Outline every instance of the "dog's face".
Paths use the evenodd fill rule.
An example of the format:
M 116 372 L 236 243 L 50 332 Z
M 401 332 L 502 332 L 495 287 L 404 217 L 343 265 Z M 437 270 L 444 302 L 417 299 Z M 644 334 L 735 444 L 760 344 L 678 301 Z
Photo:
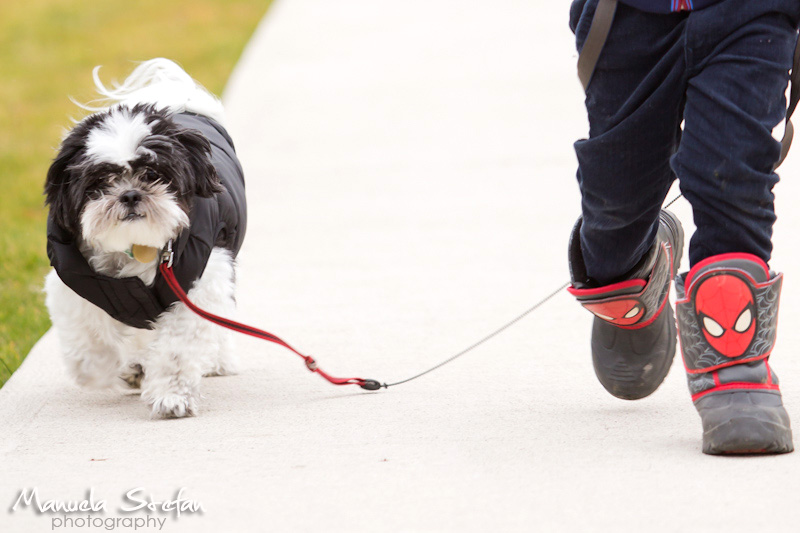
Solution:
M 197 132 L 179 127 L 171 119 L 169 113 L 148 105 L 138 105 L 132 108 L 117 106 L 90 116 L 79 123 L 62 142 L 59 153 L 48 171 L 45 187 L 46 201 L 57 224 L 80 238 L 92 248 L 102 252 L 125 252 L 135 244 L 161 248 L 189 224 L 189 214 L 194 196 L 209 197 L 222 190 L 216 172 L 208 157 L 210 146 L 206 138 Z

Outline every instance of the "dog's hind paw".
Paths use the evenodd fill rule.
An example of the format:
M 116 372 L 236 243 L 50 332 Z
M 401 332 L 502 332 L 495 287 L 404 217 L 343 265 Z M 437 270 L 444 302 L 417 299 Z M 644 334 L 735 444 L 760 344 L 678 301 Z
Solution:
M 204 373 L 204 377 L 211 377 L 226 376 L 235 375 L 239 373 L 238 366 L 235 362 L 229 361 L 225 363 L 220 363 L 206 373 Z
M 189 416 L 195 416 L 198 412 L 198 407 L 196 399 L 190 396 L 185 396 L 177 394 L 169 394 L 153 401 L 151 405 L 153 418 L 181 418 Z
M 140 389 L 142 380 L 144 377 L 144 371 L 141 365 L 137 364 L 131 364 L 119 376 L 122 381 L 131 389 Z

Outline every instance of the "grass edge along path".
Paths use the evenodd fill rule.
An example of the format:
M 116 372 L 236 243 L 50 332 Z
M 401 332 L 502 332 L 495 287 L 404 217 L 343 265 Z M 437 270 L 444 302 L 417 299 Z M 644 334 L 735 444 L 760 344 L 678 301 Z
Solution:
M 216 95 L 220 94 L 245 45 L 270 4 L 270 0 L 139 0 L 133 3 L 126 0 L 29 0 L 25 2 L 3 2 L 0 8 L 0 94 L 3 110 L 0 114 L 0 306 L 0 388 L 8 380 L 35 343 L 50 326 L 42 292 L 43 278 L 49 268 L 45 247 L 46 210 L 43 204 L 42 189 L 46 173 L 65 128 L 71 126 L 71 118 L 81 118 L 84 114 L 69 99 L 85 102 L 93 99 L 91 72 L 94 65 L 102 65 L 101 76 L 105 82 L 124 78 L 135 66 L 134 62 L 157 57 L 167 57 L 176 61 Z

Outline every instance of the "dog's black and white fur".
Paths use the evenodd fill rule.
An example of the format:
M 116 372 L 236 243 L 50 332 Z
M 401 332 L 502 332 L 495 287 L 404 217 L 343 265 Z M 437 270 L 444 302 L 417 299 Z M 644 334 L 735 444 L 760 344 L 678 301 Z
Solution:
M 139 277 L 148 287 L 155 282 L 158 260 L 143 264 L 129 255 L 133 244 L 161 249 L 189 226 L 193 201 L 220 193 L 221 185 L 209 158 L 209 142 L 197 131 L 180 127 L 171 119 L 177 113 L 191 112 L 224 124 L 222 104 L 172 61 L 157 59 L 140 64 L 124 83 L 108 90 L 100 81 L 95 68 L 95 82 L 105 105 L 78 123 L 64 139 L 46 180 L 45 192 L 52 222 L 72 234 L 81 253 L 95 272 L 115 278 Z M 115 319 L 68 287 L 54 270 L 46 277 L 46 302 L 71 376 L 83 387 L 105 387 L 122 384 L 141 389 L 141 398 L 150 405 L 154 417 L 182 417 L 197 414 L 201 376 L 231 374 L 235 367 L 229 332 L 196 316 L 181 303 L 172 304 L 148 329 L 131 327 Z M 234 263 L 231 251 L 215 246 L 200 277 L 187 294 L 198 305 L 220 315 L 231 316 L 234 309 Z

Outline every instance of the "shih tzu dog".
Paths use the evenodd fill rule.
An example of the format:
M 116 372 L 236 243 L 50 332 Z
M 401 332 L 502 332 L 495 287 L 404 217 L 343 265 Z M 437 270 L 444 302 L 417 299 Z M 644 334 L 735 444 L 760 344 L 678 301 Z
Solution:
M 173 295 L 157 268 L 165 250 L 171 254 L 175 276 L 192 301 L 213 313 L 229 317 L 234 312 L 234 259 L 244 239 L 246 224 L 244 178 L 232 142 L 225 129 L 222 104 L 172 61 L 157 58 L 140 64 L 123 83 L 107 89 L 94 69 L 94 82 L 102 98 L 100 107 L 82 106 L 92 112 L 67 133 L 46 178 L 45 191 L 49 212 L 47 237 L 48 255 L 54 270 L 46 277 L 46 302 L 59 339 L 69 373 L 83 387 L 107 387 L 119 384 L 141 389 L 141 398 L 150 405 L 154 417 L 182 417 L 197 414 L 201 376 L 230 374 L 236 369 L 230 332 L 195 315 Z

